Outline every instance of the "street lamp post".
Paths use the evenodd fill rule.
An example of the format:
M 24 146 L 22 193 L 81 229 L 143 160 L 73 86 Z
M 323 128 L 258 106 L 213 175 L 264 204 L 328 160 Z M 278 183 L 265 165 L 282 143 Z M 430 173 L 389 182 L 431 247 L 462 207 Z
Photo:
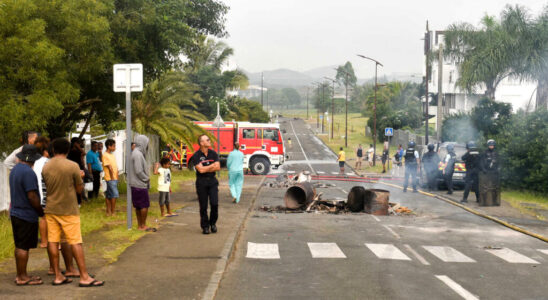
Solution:
M 348 135 L 348 129 L 347 131 L 348 125 L 348 99 L 348 78 L 350 74 L 346 71 L 341 68 L 342 69 L 336 68 L 334 69 L 337 71 L 341 70 L 344 74 L 345 72 L 345 147 L 348 147 L 347 143 L 348 139 L 347 137 Z
M 375 167 L 376 159 L 375 160 L 376 153 L 376 142 L 377 138 L 376 123 L 376 115 L 377 95 L 377 69 L 379 65 L 383 67 L 383 65 L 378 61 L 374 59 L 358 54 L 359 57 L 370 60 L 374 62 L 375 62 L 375 74 L 374 103 L 373 111 L 374 115 L 374 120 L 373 139 L 374 147 L 373 164 Z
M 317 125 L 316 127 L 318 130 L 319 126 L 319 99 L 316 104 L 317 108 Z M 320 96 L 320 84 L 322 83 L 316 82 L 311 83 L 313 84 L 317 84 L 318 86 L 318 92 L 317 90 L 318 100 Z
M 309 91 L 309 87 L 307 86 L 306 96 L 306 100 L 307 114 L 307 121 L 309 118 L 309 94 L 308 96 Z
M 225 127 L 225 124 L 220 115 L 220 106 L 218 102 L 217 103 L 217 115 L 214 120 L 212 125 L 215 127 L 217 127 L 217 154 L 220 155 L 220 129 L 221 127 Z M 217 177 L 219 177 L 219 171 L 217 171 Z
M 326 79 L 332 81 L 333 86 L 332 87 L 332 103 L 331 122 L 331 139 L 333 139 L 334 125 L 334 96 L 335 82 L 337 81 L 328 77 L 323 77 Z

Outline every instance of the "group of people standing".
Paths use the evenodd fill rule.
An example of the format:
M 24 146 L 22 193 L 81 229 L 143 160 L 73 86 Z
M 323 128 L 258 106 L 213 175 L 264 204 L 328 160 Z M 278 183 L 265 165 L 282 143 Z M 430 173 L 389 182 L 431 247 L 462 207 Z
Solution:
M 480 198 L 479 185 L 479 176 L 480 172 L 489 176 L 485 178 L 494 178 L 498 181 L 499 161 L 498 155 L 495 149 L 496 142 L 490 139 L 487 143 L 487 150 L 481 155 L 475 142 L 471 141 L 466 144 L 466 152 L 461 158 L 465 165 L 466 173 L 464 178 L 465 184 L 462 203 L 467 203 L 470 191 L 474 191 L 478 203 Z M 426 175 L 427 185 L 429 190 L 438 190 L 439 163 L 443 161 L 442 177 L 448 189 L 447 194 L 453 194 L 453 178 L 455 166 L 457 158 L 453 144 L 447 144 L 447 154 L 441 159 L 436 151 L 434 143 L 427 146 L 428 151 L 423 155 L 422 159 L 423 171 Z M 417 187 L 417 176 L 421 170 L 421 162 L 419 152 L 415 149 L 416 143 L 412 141 L 408 143 L 408 147 L 403 156 L 405 160 L 405 170 L 404 187 L 403 191 L 406 192 L 410 181 L 413 187 L 413 192 L 418 192 Z
M 79 287 L 93 287 L 102 286 L 104 282 L 95 279 L 87 272 L 82 242 L 79 207 L 77 195 L 82 193 L 84 186 L 83 178 L 85 174 L 76 163 L 66 158 L 72 148 L 70 142 L 64 138 L 58 138 L 50 142 L 46 137 L 39 137 L 38 133 L 30 131 L 24 133 L 22 140 L 23 146 L 17 149 L 6 159 L 5 164 L 12 168 L 9 176 L 10 192 L 10 217 L 15 247 L 16 272 L 15 285 L 38 285 L 43 284 L 43 280 L 38 276 L 31 276 L 27 274 L 27 265 L 29 258 L 29 250 L 37 247 L 39 227 L 41 232 L 42 246 L 46 246 L 50 263 L 50 268 L 48 274 L 54 276 L 52 285 L 61 285 L 71 283 L 73 278 L 79 278 Z M 61 249 L 67 270 L 62 274 L 59 265 L 59 249 Z M 77 271 L 73 266 L 74 259 L 78 267 Z

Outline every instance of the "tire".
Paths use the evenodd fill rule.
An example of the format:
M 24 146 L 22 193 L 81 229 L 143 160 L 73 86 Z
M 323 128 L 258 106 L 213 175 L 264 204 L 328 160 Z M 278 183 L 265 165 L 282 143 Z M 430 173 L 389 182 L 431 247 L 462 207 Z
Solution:
M 270 169 L 270 163 L 266 158 L 260 157 L 256 157 L 258 158 L 253 158 L 250 164 L 250 168 L 253 174 L 256 175 L 266 175 L 269 173 Z

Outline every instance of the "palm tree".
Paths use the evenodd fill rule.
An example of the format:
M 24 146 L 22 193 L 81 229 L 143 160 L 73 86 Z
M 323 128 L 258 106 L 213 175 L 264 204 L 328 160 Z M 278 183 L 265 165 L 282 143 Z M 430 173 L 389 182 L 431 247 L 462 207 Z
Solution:
M 444 56 L 457 62 L 459 73 L 459 78 L 456 83 L 458 86 L 471 93 L 480 85 L 485 84 L 485 95 L 494 101 L 496 89 L 499 83 L 511 73 L 511 63 L 513 55 L 512 48 L 511 37 L 500 22 L 489 16 L 485 16 L 482 20 L 479 29 L 468 23 L 459 23 L 450 25 L 444 35 L 445 45 Z
M 226 63 L 229 57 L 234 54 L 234 50 L 221 41 L 216 41 L 205 36 L 200 36 L 193 45 L 192 48 L 187 51 L 188 62 L 186 64 L 187 71 L 193 73 L 204 67 L 209 66 L 213 68 L 220 73 L 222 65 Z
M 202 120 L 206 118 L 196 110 L 196 103 L 201 101 L 193 84 L 189 83 L 184 73 L 176 71 L 171 71 L 149 83 L 145 88 L 141 96 L 132 100 L 133 111 L 132 116 L 133 126 L 137 132 L 153 134 L 157 134 L 164 143 L 173 143 L 179 139 L 188 145 L 192 145 L 195 141 L 195 136 L 206 132 L 200 127 L 193 123 L 193 120 Z
M 506 31 L 510 33 L 513 38 L 512 43 L 512 53 L 514 54 L 512 62 L 513 74 L 525 80 L 532 80 L 537 82 L 537 91 L 536 98 L 537 108 L 546 108 L 548 103 L 548 6 L 535 20 L 524 7 L 516 5 L 517 6 L 507 6 L 502 14 L 502 23 Z

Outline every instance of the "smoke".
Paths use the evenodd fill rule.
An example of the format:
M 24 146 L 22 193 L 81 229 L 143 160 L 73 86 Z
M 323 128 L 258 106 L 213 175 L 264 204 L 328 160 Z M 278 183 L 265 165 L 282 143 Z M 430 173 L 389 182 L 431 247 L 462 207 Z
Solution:
M 465 143 L 469 141 L 477 141 L 480 136 L 480 133 L 474 125 L 469 114 L 460 113 L 458 114 L 452 114 L 445 118 L 442 125 L 442 142 L 456 142 Z

